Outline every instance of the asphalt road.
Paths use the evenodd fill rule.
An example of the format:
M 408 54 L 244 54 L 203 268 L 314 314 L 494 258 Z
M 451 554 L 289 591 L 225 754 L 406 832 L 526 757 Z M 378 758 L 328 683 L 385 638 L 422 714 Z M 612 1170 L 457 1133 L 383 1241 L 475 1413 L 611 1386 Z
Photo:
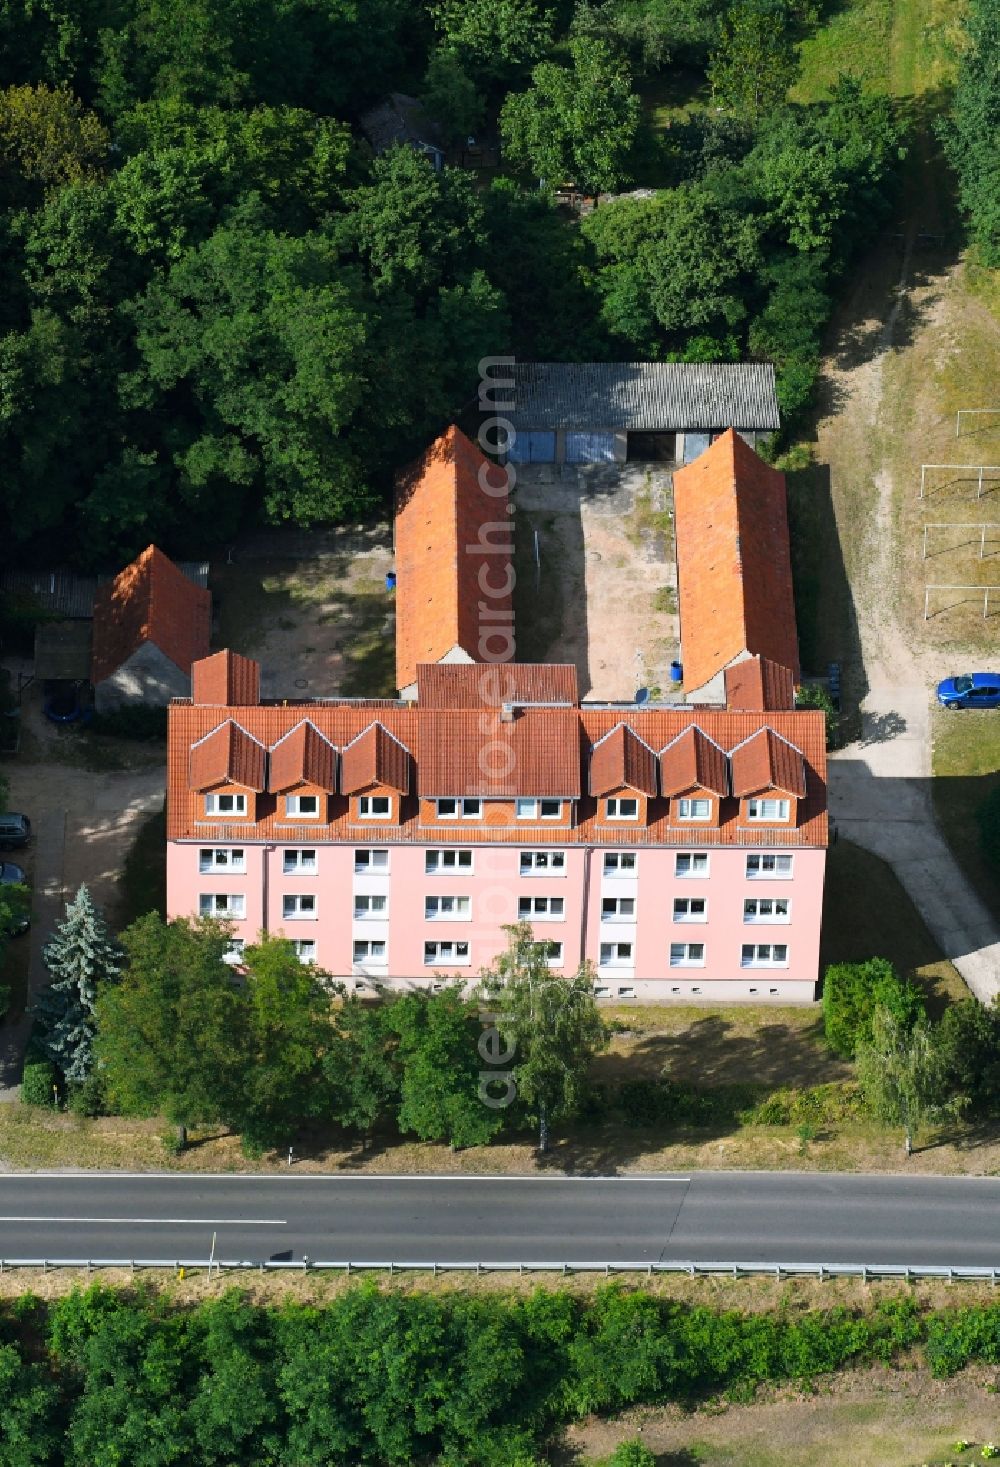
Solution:
M 220 1261 L 275 1259 L 372 1262 L 747 1262 L 1000 1267 L 1000 1179 L 721 1172 L 651 1178 L 332 1178 L 290 1174 L 263 1177 L 100 1174 L 0 1176 L 0 1259 L 64 1259 L 205 1260 L 216 1236 L 215 1255 Z

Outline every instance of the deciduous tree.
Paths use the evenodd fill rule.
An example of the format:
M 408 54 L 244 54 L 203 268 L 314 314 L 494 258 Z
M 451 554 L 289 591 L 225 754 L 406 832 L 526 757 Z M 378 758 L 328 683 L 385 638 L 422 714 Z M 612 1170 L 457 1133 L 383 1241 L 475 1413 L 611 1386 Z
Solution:
M 903 1127 L 906 1156 L 911 1154 L 914 1135 L 925 1122 L 956 1108 L 946 1098 L 944 1067 L 928 1020 L 923 1016 L 909 1026 L 890 1009 L 877 1006 L 872 1015 L 870 1036 L 859 1043 L 855 1056 L 859 1082 L 867 1105 L 873 1115 L 882 1122 Z

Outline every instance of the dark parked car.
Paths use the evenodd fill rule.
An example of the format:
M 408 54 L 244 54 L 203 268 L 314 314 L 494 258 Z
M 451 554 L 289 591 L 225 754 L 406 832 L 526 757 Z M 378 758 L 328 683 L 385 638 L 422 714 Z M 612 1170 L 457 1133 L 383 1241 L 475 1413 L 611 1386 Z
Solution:
M 0 862 L 0 885 L 25 885 L 27 881 L 26 874 L 22 868 L 14 863 L 8 862 Z M 15 936 L 27 932 L 30 926 L 30 912 L 26 910 L 12 917 L 7 928 L 9 934 Z
M 945 679 L 937 687 L 937 697 L 942 706 L 950 709 L 971 708 L 989 708 L 1000 707 L 1000 673 L 974 673 Z
M 0 849 L 8 850 L 22 847 L 27 845 L 30 839 L 31 831 L 31 822 L 25 815 L 14 812 L 2 812 L 0 816 Z

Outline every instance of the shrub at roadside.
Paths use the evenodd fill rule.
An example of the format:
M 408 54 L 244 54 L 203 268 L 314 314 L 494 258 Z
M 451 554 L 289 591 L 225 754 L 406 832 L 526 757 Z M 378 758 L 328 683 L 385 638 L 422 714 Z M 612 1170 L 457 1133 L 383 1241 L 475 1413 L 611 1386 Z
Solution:
M 862 963 L 841 963 L 828 966 L 824 978 L 822 1003 L 825 1036 L 828 1044 L 838 1054 L 851 1059 L 860 1041 L 870 1039 L 873 1013 L 877 1007 L 887 1009 L 904 1025 L 911 1026 L 923 1012 L 923 999 L 915 985 L 899 977 L 891 963 L 884 958 L 872 958 Z
M 44 1055 L 35 1044 L 31 1042 L 26 1053 L 23 1067 L 20 1097 L 22 1104 L 51 1108 L 55 1105 L 57 1076 L 55 1066 Z

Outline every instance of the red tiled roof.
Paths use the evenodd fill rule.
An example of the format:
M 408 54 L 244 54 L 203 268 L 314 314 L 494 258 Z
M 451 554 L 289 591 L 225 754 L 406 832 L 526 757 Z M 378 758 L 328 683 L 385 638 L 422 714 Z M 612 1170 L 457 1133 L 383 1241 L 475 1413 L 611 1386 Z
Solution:
M 620 788 L 628 788 L 652 797 L 657 793 L 656 767 L 657 763 L 654 753 L 632 729 L 620 723 L 612 732 L 604 736 L 593 748 L 590 761 L 589 787 L 591 795 L 600 796 Z
M 769 466 L 731 429 L 693 462 L 674 473 L 674 504 L 680 628 L 685 687 L 694 690 L 702 687 L 745 652 L 763 656 L 797 673 L 799 668 L 784 476 Z
M 373 785 L 380 785 L 407 794 L 411 786 L 411 753 L 380 721 L 370 725 L 344 748 L 342 754 L 341 787 L 343 793 L 351 794 Z
M 400 690 L 414 681 L 418 664 L 437 662 L 451 650 L 460 647 L 472 661 L 481 661 L 480 636 L 490 626 L 504 626 L 504 622 L 487 622 L 480 613 L 479 602 L 486 598 L 490 613 L 511 611 L 511 594 L 485 597 L 478 579 L 481 571 L 488 587 L 502 588 L 508 580 L 513 540 L 504 495 L 486 493 L 479 482 L 481 473 L 489 486 L 503 486 L 507 471 L 491 464 L 457 427 L 452 426 L 434 443 L 421 460 L 397 485 L 395 522 L 396 590 L 396 679 Z M 502 655 L 500 638 L 491 638 L 486 655 Z M 493 546 L 481 552 L 470 549 L 480 545 Z
M 693 788 L 705 789 L 723 798 L 729 791 L 728 761 L 724 751 L 697 727 L 690 727 L 680 733 L 659 755 L 662 794 L 673 797 Z
M 426 797 L 453 796 L 509 797 L 524 796 L 577 798 L 581 790 L 581 766 L 579 716 L 573 709 L 523 709 L 511 722 L 504 722 L 496 711 L 425 710 L 418 719 L 418 789 Z
M 806 790 L 806 778 L 802 753 L 769 727 L 764 727 L 731 753 L 733 794 L 740 797 L 754 794 L 767 789 L 775 789 L 800 798 L 804 797 Z
M 197 660 L 192 667 L 192 698 L 195 703 L 228 706 L 257 704 L 260 696 L 260 663 L 227 649 Z
M 725 674 L 726 706 L 733 710 L 752 711 L 791 710 L 795 705 L 794 676 L 792 670 L 764 657 L 750 657 L 727 668 Z
M 110 582 L 98 587 L 94 600 L 93 643 L 91 680 L 95 686 L 110 676 L 142 646 L 150 641 L 187 676 L 196 660 L 208 654 L 211 628 L 211 593 L 195 584 L 152 544 Z
M 576 707 L 579 701 L 577 669 L 573 664 L 531 664 L 505 662 L 485 664 L 418 664 L 416 671 L 418 704 L 426 708 L 472 709 L 484 706 L 498 708 L 504 703 L 526 704 L 565 704 Z
M 266 751 L 262 744 L 231 720 L 227 720 L 190 747 L 189 787 L 195 791 L 203 791 L 221 783 L 232 783 L 261 793 L 265 786 Z
M 484 712 L 327 702 L 308 704 L 308 716 L 328 742 L 342 750 L 377 720 L 413 754 L 410 793 L 400 800 L 399 822 L 382 827 L 366 821 L 363 831 L 350 819 L 347 800 L 335 794 L 322 838 L 333 841 L 455 843 L 455 830 L 441 833 L 420 823 L 418 796 L 482 795 L 511 800 L 519 794 L 579 799 L 573 825 L 534 828 L 517 821 L 511 803 L 510 818 L 463 822 L 461 843 L 531 843 L 608 846 L 762 845 L 823 847 L 827 845 L 825 719 L 818 709 L 762 714 L 686 708 L 655 708 L 623 714 L 621 708 L 527 709 L 508 724 L 494 716 L 483 731 Z M 652 748 L 662 750 L 687 729 L 698 728 L 728 754 L 761 733 L 763 724 L 802 752 L 806 787 L 795 827 L 749 831 L 741 827 L 737 800 L 722 799 L 720 826 L 694 831 L 671 823 L 666 799 L 650 799 L 648 823 L 612 832 L 597 824 L 597 800 L 581 790 L 581 777 L 593 746 L 623 723 Z M 303 827 L 295 837 L 279 812 L 276 796 L 259 795 L 255 822 L 206 821 L 189 779 L 192 745 L 218 729 L 221 710 L 176 699 L 169 707 L 168 778 L 168 839 L 177 840 L 219 839 L 316 841 L 316 828 Z M 271 704 L 230 710 L 245 731 L 264 747 L 272 747 L 304 717 L 304 708 Z M 486 779 L 479 768 L 480 753 L 510 770 L 494 782 Z M 779 787 L 793 781 L 778 770 Z M 210 773 L 219 774 L 219 760 Z
M 308 784 L 331 793 L 336 790 L 336 751 L 309 720 L 303 720 L 273 746 L 270 752 L 268 776 L 268 789 L 272 792 L 283 792 L 301 784 Z

